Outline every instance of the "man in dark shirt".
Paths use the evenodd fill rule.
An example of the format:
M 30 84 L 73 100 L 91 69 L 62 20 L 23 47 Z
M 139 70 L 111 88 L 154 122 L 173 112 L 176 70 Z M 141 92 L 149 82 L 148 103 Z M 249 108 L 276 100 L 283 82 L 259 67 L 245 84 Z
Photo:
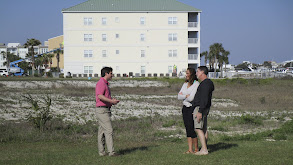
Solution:
M 208 154 L 207 145 L 208 134 L 207 129 L 207 117 L 211 105 L 212 93 L 214 90 L 214 86 L 213 82 L 209 79 L 207 78 L 208 72 L 208 70 L 206 66 L 199 66 L 197 70 L 196 74 L 199 80 L 200 78 L 201 82 L 197 90 L 197 92 L 192 103 L 192 104 L 195 108 L 194 114 L 195 116 L 195 127 L 196 131 L 201 143 L 202 147 L 200 151 L 195 153 L 195 155 L 206 155 Z

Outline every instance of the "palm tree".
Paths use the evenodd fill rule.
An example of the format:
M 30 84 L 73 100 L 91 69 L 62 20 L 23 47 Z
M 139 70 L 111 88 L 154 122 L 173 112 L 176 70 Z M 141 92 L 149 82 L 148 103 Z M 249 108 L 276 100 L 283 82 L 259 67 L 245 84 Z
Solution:
M 43 58 L 44 57 L 40 56 L 35 59 L 35 63 L 34 64 L 38 71 L 38 74 L 40 74 L 40 68 L 44 63 L 43 62 Z
M 47 54 L 47 55 L 49 62 L 49 67 L 51 68 L 52 59 L 54 56 L 54 54 Z
M 31 57 L 32 63 L 32 77 L 34 74 L 35 66 L 34 68 L 35 63 L 35 59 L 34 54 L 35 56 L 34 49 L 33 47 L 36 46 L 40 45 L 41 43 L 40 41 L 33 38 L 31 39 L 27 39 L 27 42 L 24 44 L 25 48 L 29 48 L 29 53 Z
M 210 46 L 210 51 L 209 51 L 212 56 L 214 59 L 214 68 L 215 66 L 214 71 L 214 78 L 216 75 L 216 68 L 218 61 L 219 57 L 220 59 L 221 54 L 224 50 L 224 49 L 221 43 L 214 43 L 214 44 Z
M 222 55 L 223 55 L 223 60 L 225 64 L 225 73 L 226 71 L 226 65 L 229 64 L 229 58 L 228 57 L 230 53 L 230 51 L 224 51 Z
M 57 63 L 57 72 L 60 72 L 59 64 L 60 60 L 60 54 L 63 54 L 63 50 L 61 50 L 61 46 L 60 45 L 60 49 L 55 50 L 54 53 L 56 53 Z
M 209 55 L 208 51 L 205 51 L 201 53 L 200 56 L 200 57 L 204 56 L 205 58 L 205 65 L 207 65 L 208 55 Z
M 49 62 L 50 62 L 48 54 L 44 53 L 46 54 L 43 54 L 42 59 L 42 61 L 45 67 L 46 70 L 47 67 Z

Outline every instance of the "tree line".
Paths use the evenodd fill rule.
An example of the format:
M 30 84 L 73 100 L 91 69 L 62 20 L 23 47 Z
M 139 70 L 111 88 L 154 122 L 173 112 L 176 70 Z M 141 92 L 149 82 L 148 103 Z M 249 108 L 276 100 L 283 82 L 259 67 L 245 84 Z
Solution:
M 23 69 L 25 73 L 29 70 L 32 70 L 32 76 L 41 74 L 40 73 L 40 66 L 45 66 L 45 68 L 47 68 L 49 63 L 50 69 L 51 67 L 52 60 L 55 56 L 56 53 L 57 63 L 57 72 L 60 72 L 59 64 L 60 60 L 60 54 L 64 53 L 62 52 L 64 51 L 60 50 L 59 49 L 53 52 L 55 54 L 45 53 L 41 56 L 36 57 L 34 56 L 38 54 L 34 52 L 34 46 L 38 46 L 42 44 L 41 43 L 39 40 L 32 38 L 31 39 L 27 39 L 26 43 L 24 45 L 25 48 L 28 48 L 28 52 L 26 55 L 26 60 L 27 58 L 29 62 L 25 61 L 25 60 L 17 64 L 18 66 L 19 67 Z M 7 66 L 8 69 L 10 67 L 10 63 L 17 60 L 18 60 L 22 59 L 18 56 L 9 52 L 6 52 L 2 51 L 1 53 L 7 61 L 3 64 Z M 34 71 L 38 70 L 38 72 L 37 73 Z

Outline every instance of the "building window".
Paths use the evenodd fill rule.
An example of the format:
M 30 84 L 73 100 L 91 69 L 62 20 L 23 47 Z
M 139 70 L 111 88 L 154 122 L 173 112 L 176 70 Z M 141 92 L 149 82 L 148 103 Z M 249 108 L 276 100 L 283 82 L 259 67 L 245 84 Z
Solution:
M 107 23 L 107 18 L 103 17 L 102 20 L 102 25 L 106 25 Z
M 116 66 L 116 71 L 115 69 L 116 72 L 120 72 L 120 67 L 118 66 Z
M 141 50 L 141 57 L 145 57 L 145 50 Z
M 106 34 L 102 34 L 102 41 L 107 41 L 107 35 Z
M 177 41 L 177 33 L 169 33 L 168 36 L 168 40 L 171 41 Z
M 177 50 L 168 50 L 168 56 L 171 57 L 177 57 Z
M 107 51 L 106 50 L 102 50 L 102 57 L 107 57 Z
M 172 73 L 173 71 L 173 66 L 168 66 L 168 73 Z
M 143 41 L 145 41 L 145 34 L 141 34 L 140 36 L 140 40 Z
M 116 34 L 116 38 L 119 38 L 119 34 Z
M 116 54 L 119 54 L 121 52 L 118 50 L 116 50 Z
M 140 17 L 140 23 L 141 25 L 145 25 L 145 17 Z
M 92 18 L 84 18 L 84 25 L 92 25 Z
M 84 41 L 92 41 L 93 39 L 93 38 L 92 34 L 84 34 Z
M 87 74 L 92 74 L 93 72 L 93 66 L 84 66 L 84 73 Z
M 117 23 L 121 22 L 120 21 L 119 17 L 115 17 L 115 22 Z
M 177 17 L 168 17 L 168 24 L 177 24 Z
M 93 51 L 91 50 L 84 50 L 84 57 L 87 58 L 93 57 Z
M 141 66 L 141 74 L 145 74 L 146 73 L 145 69 L 147 68 L 145 66 Z

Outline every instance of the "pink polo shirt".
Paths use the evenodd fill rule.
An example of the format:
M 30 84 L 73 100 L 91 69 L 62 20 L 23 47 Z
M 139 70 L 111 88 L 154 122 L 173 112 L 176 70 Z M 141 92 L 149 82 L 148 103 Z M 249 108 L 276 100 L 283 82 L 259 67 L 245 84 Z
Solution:
M 98 98 L 98 95 L 103 95 L 108 98 L 111 99 L 111 94 L 110 90 L 108 86 L 110 84 L 103 78 L 99 78 L 101 79 L 97 82 L 95 91 L 96 97 L 96 107 L 103 106 L 111 107 L 112 105 L 111 103 L 105 102 L 104 102 Z

